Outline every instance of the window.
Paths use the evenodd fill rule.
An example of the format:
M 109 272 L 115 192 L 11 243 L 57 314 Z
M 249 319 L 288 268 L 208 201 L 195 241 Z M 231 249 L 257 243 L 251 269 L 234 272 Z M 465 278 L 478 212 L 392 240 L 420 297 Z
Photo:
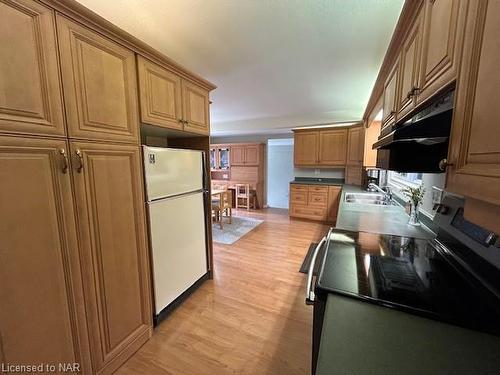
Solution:
M 389 171 L 389 179 L 390 183 L 402 187 L 407 186 L 411 186 L 413 187 L 422 184 L 422 180 L 423 174 L 421 173 L 409 173 L 399 172 Z

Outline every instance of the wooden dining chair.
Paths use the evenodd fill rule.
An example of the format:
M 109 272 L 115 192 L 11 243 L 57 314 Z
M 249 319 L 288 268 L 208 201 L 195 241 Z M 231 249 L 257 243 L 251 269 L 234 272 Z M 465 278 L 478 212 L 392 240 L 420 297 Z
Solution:
M 227 190 L 219 194 L 221 199 L 212 200 L 212 212 L 214 213 L 215 221 L 219 223 L 220 228 L 223 229 L 223 220 L 224 216 L 228 219 L 228 223 L 232 225 L 232 208 L 231 195 Z
M 249 211 L 251 207 L 256 208 L 256 195 L 255 191 L 250 189 L 250 184 L 235 184 L 236 192 L 235 196 L 236 200 L 236 208 L 245 208 Z

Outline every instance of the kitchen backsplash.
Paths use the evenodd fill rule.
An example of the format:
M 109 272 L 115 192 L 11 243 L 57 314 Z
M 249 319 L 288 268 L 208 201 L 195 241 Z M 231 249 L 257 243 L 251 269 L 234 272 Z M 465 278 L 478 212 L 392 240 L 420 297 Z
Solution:
M 303 168 L 294 168 L 294 177 L 301 177 L 324 178 L 345 178 L 345 169 L 325 169 Z

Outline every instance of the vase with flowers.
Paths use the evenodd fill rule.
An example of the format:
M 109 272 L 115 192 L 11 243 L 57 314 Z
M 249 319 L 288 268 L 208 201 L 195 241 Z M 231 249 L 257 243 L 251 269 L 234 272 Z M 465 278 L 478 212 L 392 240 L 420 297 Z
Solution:
M 419 209 L 424 197 L 425 191 L 423 184 L 417 187 L 406 187 L 400 191 L 409 199 L 410 207 L 410 216 L 408 224 L 415 226 L 420 226 Z

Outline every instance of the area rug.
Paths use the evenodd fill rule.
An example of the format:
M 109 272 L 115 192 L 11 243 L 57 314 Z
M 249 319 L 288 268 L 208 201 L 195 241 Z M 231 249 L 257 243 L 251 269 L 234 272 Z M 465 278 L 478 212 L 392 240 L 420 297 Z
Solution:
M 311 243 L 309 247 L 308 251 L 300 268 L 299 272 L 307 274 L 309 270 L 312 257 L 314 251 L 317 245 L 317 243 Z M 314 267 L 313 274 L 313 275 L 317 276 L 319 271 L 320 261 L 323 257 L 324 256 L 325 246 L 322 246 L 318 253 Z
M 213 223 L 212 227 L 213 241 L 218 243 L 227 244 L 233 244 L 246 234 L 251 231 L 263 222 L 262 220 L 254 219 L 253 218 L 235 217 L 233 216 L 231 225 L 230 225 L 225 218 L 223 224 L 223 229 L 220 229 L 219 223 Z

